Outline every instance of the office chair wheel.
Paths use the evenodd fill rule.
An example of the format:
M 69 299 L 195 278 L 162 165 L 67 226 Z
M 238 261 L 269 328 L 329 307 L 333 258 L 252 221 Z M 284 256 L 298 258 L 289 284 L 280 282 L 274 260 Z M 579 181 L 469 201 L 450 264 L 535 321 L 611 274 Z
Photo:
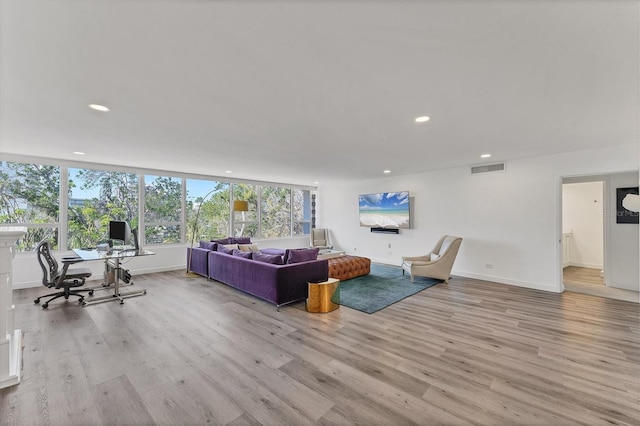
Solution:
M 92 290 L 88 292 L 88 295 L 92 296 L 94 293 L 94 291 Z
M 44 309 L 48 308 L 48 303 L 44 303 L 42 306 L 43 310 Z
M 78 302 L 80 305 L 84 304 L 84 300 L 83 298 L 79 298 Z
M 34 300 L 34 304 L 39 304 L 40 300 L 40 298 L 38 298 Z

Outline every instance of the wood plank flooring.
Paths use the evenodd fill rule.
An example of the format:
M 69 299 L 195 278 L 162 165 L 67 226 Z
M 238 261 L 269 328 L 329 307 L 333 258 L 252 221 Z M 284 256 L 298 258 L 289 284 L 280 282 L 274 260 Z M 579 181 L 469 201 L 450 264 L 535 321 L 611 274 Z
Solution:
M 602 277 L 600 276 L 601 270 L 599 269 L 581 267 L 573 266 L 568 266 L 563 269 L 563 281 L 576 282 L 597 285 L 604 285 Z
M 573 293 L 556 294 L 455 277 L 371 315 L 344 307 L 327 314 L 306 313 L 303 302 L 276 310 L 274 306 L 216 282 L 186 277 L 183 271 L 136 276 L 137 286 L 148 288 L 148 295 L 127 299 L 124 305 L 108 303 L 82 307 L 73 302 L 54 302 L 45 311 L 31 301 L 46 288 L 15 290 L 16 324 L 24 332 L 23 379 L 20 385 L 0 390 L 0 425 L 127 425 L 132 424 L 295 425 L 575 425 L 640 425 L 640 308 L 639 304 Z

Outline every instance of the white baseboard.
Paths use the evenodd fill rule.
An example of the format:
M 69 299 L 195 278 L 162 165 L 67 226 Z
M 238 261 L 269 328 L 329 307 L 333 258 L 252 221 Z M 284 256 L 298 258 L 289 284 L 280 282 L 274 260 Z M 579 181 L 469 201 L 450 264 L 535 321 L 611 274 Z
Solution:
M 186 262 L 185 264 L 179 265 L 164 266 L 160 267 L 131 270 L 133 277 L 140 275 L 161 272 L 165 272 L 179 270 L 186 270 Z M 16 283 L 13 284 L 13 290 L 38 287 L 42 286 L 42 280 L 34 281 Z M 102 277 L 97 275 L 93 275 L 91 279 L 86 282 L 89 283 L 93 283 L 94 286 L 96 282 L 102 281 Z
M 551 285 L 516 280 L 500 277 L 465 272 L 453 270 L 451 274 L 468 278 L 472 278 L 504 284 L 544 291 L 556 293 L 560 293 L 564 290 Z
M 562 293 L 565 288 L 556 288 L 555 286 L 551 285 L 516 280 L 500 277 L 459 271 L 454 269 L 451 274 L 451 275 L 482 280 L 504 284 L 533 289 L 556 293 Z M 387 259 L 379 259 L 371 258 L 372 262 L 399 267 L 401 266 L 401 262 L 396 263 L 392 263 Z
M 603 265 L 601 264 L 579 263 L 581 262 L 569 262 L 569 266 L 581 267 L 585 268 L 603 270 Z

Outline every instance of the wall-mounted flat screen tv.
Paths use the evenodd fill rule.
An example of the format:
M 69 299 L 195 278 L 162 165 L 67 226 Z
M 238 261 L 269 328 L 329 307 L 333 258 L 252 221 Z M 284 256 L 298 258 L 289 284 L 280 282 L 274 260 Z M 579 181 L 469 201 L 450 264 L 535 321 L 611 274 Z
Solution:
M 410 228 L 409 191 L 401 192 L 388 192 L 359 195 L 359 214 L 360 226 L 373 228 L 406 229 Z

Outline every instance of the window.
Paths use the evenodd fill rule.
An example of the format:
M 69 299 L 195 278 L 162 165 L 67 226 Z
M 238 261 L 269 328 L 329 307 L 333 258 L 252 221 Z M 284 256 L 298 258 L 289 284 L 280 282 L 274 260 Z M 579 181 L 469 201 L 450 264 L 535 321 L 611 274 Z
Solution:
M 230 184 L 226 182 L 221 182 L 204 180 L 186 179 L 186 201 L 187 241 L 196 241 L 217 239 L 227 237 L 230 229 L 229 222 L 230 217 L 229 213 L 230 207 Z M 197 221 L 196 234 L 193 233 L 196 216 L 198 216 Z
M 233 200 L 247 201 L 248 205 L 248 212 L 232 212 L 233 224 L 233 231 L 232 235 L 238 237 L 242 236 L 246 237 L 259 238 L 258 219 L 258 186 L 251 184 L 233 183 Z
M 137 174 L 110 171 L 69 168 L 69 198 L 67 228 L 68 226 L 68 247 L 75 248 L 93 246 L 107 240 L 108 222 L 112 220 L 127 221 L 133 229 L 138 227 L 138 178 Z
M 292 203 L 293 209 L 292 213 L 293 219 L 293 236 L 309 235 L 311 227 L 311 209 L 310 190 L 303 190 L 294 188 L 292 191 L 292 196 L 293 200 Z
M 283 187 L 269 186 L 262 188 L 261 195 L 261 216 L 260 220 L 261 228 L 261 236 L 264 238 L 282 238 L 291 236 L 291 189 Z
M 182 179 L 178 178 L 146 175 L 144 177 L 145 188 L 144 193 L 144 233 L 144 244 L 160 244 L 177 243 L 181 242 L 182 212 Z
M 18 225 L 27 227 L 27 235 L 21 238 L 17 245 L 18 251 L 33 251 L 39 242 L 45 239 L 50 240 L 53 249 L 58 247 L 59 227 L 60 171 L 60 167 L 42 165 L 6 162 L 0 162 L 0 223 L 5 224 Z
M 128 221 L 132 229 L 140 230 L 141 244 L 170 244 L 223 238 L 229 236 L 245 236 L 256 240 L 308 235 L 310 231 L 311 209 L 310 191 L 291 187 L 222 182 L 211 180 L 170 177 L 159 174 L 141 175 L 124 171 L 103 170 L 88 168 L 72 168 L 16 162 L 0 162 L 0 224 L 27 227 L 28 233 L 18 243 L 19 251 L 33 251 L 40 241 L 48 239 L 56 250 L 95 246 L 108 240 L 108 224 L 110 220 Z M 249 211 L 232 211 L 233 200 L 247 201 Z

